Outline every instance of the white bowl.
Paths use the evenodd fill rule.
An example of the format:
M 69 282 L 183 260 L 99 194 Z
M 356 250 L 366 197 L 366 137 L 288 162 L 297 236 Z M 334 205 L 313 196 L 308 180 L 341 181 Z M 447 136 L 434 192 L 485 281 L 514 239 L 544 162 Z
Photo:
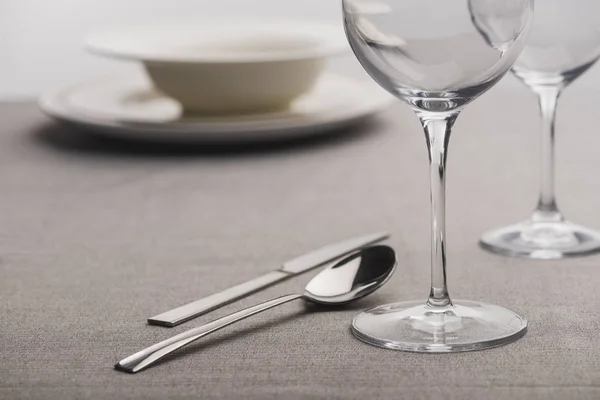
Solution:
M 141 61 L 154 85 L 166 95 L 179 101 L 187 112 L 207 114 L 249 113 L 270 111 L 287 108 L 294 99 L 307 92 L 314 86 L 325 65 L 327 57 L 345 51 L 349 48 L 341 27 L 314 23 L 288 22 L 239 22 L 216 25 L 178 26 L 179 25 L 137 27 L 91 35 L 86 42 L 88 49 L 94 53 L 115 58 Z

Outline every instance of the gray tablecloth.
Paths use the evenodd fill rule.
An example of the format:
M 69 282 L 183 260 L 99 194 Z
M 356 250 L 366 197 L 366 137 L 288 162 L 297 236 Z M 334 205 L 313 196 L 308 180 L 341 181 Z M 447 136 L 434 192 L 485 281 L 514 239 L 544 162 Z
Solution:
M 346 135 L 282 146 L 230 150 L 219 148 L 174 149 L 91 140 L 83 132 L 52 124 L 30 103 L 0 105 L 0 398 L 65 399 L 182 399 L 186 398 L 297 399 L 583 399 L 600 399 L 600 257 L 593 257 L 555 262 L 532 262 L 504 258 L 482 252 L 476 245 L 482 231 L 526 218 L 537 198 L 538 120 L 535 99 L 525 90 L 513 92 L 492 91 L 466 110 L 457 124 L 451 146 L 448 196 L 449 282 L 453 297 L 488 301 L 524 313 L 531 323 L 527 336 L 515 344 L 487 351 L 452 355 L 409 354 L 373 348 L 355 340 L 348 329 L 352 317 L 364 308 L 387 302 L 426 298 L 429 288 L 428 177 L 425 141 L 417 120 L 405 106 L 396 105 L 375 122 Z M 399 259 L 399 271 L 381 291 L 345 310 L 316 313 L 295 302 L 241 323 L 195 345 L 162 364 L 137 375 L 123 374 L 112 369 L 114 362 L 157 341 L 237 309 L 275 296 L 300 291 L 312 273 L 292 280 L 172 330 L 145 325 L 145 318 L 274 269 L 283 261 L 330 242 L 378 230 L 389 230 Z M 597 95 L 578 87 L 565 95 L 560 114 L 558 186 L 564 211 L 574 220 L 600 229 L 600 170 Z

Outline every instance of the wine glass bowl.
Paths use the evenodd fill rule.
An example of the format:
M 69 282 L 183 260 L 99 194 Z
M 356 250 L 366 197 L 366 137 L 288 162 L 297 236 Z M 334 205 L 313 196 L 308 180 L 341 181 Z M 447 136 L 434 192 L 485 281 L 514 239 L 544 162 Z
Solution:
M 419 352 L 454 352 L 486 349 L 515 341 L 525 334 L 528 322 L 516 313 L 501 307 L 474 301 L 452 300 L 449 295 L 446 279 L 445 181 L 448 147 L 452 128 L 460 112 L 470 103 L 497 83 L 509 70 L 524 47 L 533 12 L 533 0 L 343 0 L 345 29 L 351 46 L 361 64 L 379 85 L 411 106 L 422 123 L 429 153 L 431 196 L 431 274 L 432 282 L 428 300 L 421 302 L 404 302 L 380 306 L 360 314 L 353 320 L 352 331 L 356 337 L 370 344 L 390 349 Z
M 557 77 L 567 77 L 569 82 L 576 78 L 594 64 L 600 55 L 600 19 L 593 10 L 597 0 L 576 0 L 567 2 L 551 1 L 540 1 L 536 6 L 536 14 L 526 46 L 513 68 L 513 72 L 529 86 L 535 86 L 541 84 L 555 84 Z
M 529 0 L 506 0 L 503 5 L 497 1 L 479 0 L 443 2 L 439 0 L 406 0 L 394 1 L 346 0 L 344 4 L 345 26 L 350 44 L 360 62 L 373 79 L 385 89 L 418 109 L 435 112 L 459 110 L 494 85 L 511 67 L 519 55 L 525 43 L 524 38 L 530 15 L 522 11 L 529 5 Z M 476 11 L 479 19 L 483 22 L 484 33 L 471 22 L 472 9 Z
M 572 82 L 596 63 L 600 55 L 600 17 L 591 8 L 598 2 L 594 0 L 543 0 L 536 3 L 536 14 L 526 46 L 512 69 L 515 75 L 539 97 L 543 128 L 542 137 L 541 188 L 538 204 L 531 218 L 522 223 L 485 233 L 480 242 L 484 249 L 503 255 L 535 259 L 555 259 L 592 254 L 600 251 L 600 233 L 567 221 L 558 208 L 555 193 L 555 123 L 557 102 L 563 90 Z

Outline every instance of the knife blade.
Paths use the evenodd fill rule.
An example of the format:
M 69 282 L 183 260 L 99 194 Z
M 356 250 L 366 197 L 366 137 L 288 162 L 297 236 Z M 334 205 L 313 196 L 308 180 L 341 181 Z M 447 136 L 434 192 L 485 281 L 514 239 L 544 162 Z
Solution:
M 175 327 L 196 317 L 200 316 L 278 283 L 319 267 L 362 248 L 385 240 L 390 237 L 389 233 L 376 233 L 350 239 L 326 246 L 286 262 L 278 269 L 251 280 L 196 301 L 147 319 L 148 324 L 168 327 Z

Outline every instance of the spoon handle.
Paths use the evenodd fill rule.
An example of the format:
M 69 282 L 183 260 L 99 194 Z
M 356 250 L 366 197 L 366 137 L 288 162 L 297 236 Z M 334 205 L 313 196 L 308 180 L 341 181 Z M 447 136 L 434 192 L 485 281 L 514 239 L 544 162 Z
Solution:
M 115 368 L 121 371 L 132 373 L 137 373 L 144 369 L 149 367 L 165 356 L 184 346 L 223 328 L 241 320 L 270 309 L 303 297 L 303 295 L 286 295 L 242 310 L 221 318 L 202 326 L 188 330 L 171 338 L 156 344 L 138 352 L 122 360 L 115 365 Z

